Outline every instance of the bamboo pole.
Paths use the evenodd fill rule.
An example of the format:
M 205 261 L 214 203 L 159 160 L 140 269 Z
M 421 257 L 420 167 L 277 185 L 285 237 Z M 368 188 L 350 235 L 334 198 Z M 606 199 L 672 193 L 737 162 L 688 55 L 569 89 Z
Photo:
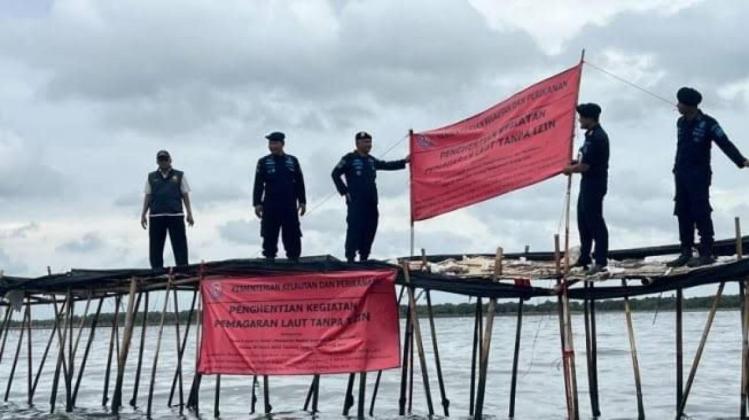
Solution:
M 523 307 L 524 303 L 523 298 L 518 298 L 518 309 L 517 316 L 516 335 L 515 340 L 513 362 L 511 383 L 509 411 L 509 418 L 514 418 L 515 414 L 515 405 L 518 374 L 519 354 L 520 346 L 523 311 Z
M 270 414 L 272 411 L 272 406 L 270 402 L 269 379 L 267 375 L 263 375 L 263 381 L 264 403 L 264 408 L 265 414 Z
M 2 330 L 2 344 L 0 347 L 0 363 L 2 360 L 10 327 L 10 323 L 12 322 L 13 311 L 11 307 L 8 305 L 5 314 L 4 328 Z
M 181 364 L 182 347 L 180 341 L 181 336 L 180 331 L 180 327 L 179 310 L 177 288 L 172 289 L 173 294 L 175 329 L 175 340 L 177 352 L 177 365 L 175 371 L 175 379 L 178 380 L 179 386 L 179 402 L 180 412 L 182 412 L 184 406 L 183 387 L 183 382 Z M 175 391 L 175 381 L 173 381 L 167 406 L 171 407 L 174 393 Z
M 178 341 L 178 356 L 177 361 L 178 365 L 172 383 L 168 405 L 171 406 L 172 399 L 174 394 L 177 380 L 179 374 L 180 390 L 180 413 L 182 413 L 183 407 L 182 372 L 182 362 L 187 342 L 197 299 L 198 291 L 195 289 L 193 296 L 186 324 L 185 331 L 181 345 L 181 347 Z
M 44 366 L 49 353 L 50 348 L 56 334 L 57 330 L 58 322 L 56 318 L 56 322 L 54 324 L 40 362 L 39 368 L 35 377 L 34 382 L 32 386 L 31 398 L 33 403 L 33 396 L 35 395 L 35 391 Z M 55 316 L 57 319 L 57 315 Z
M 493 324 L 496 311 L 496 298 L 490 298 L 486 318 L 486 322 L 485 331 L 482 343 L 482 348 L 481 357 L 479 365 L 479 379 L 475 413 L 475 417 L 481 418 L 483 414 L 483 408 L 488 370 L 489 358 L 493 328 Z M 503 250 L 500 246 L 496 251 L 493 280 L 497 283 L 502 273 Z
M 319 377 L 319 374 L 315 374 L 314 373 L 313 378 L 308 391 L 303 408 L 305 412 L 309 411 L 309 407 L 312 400 L 312 397 L 315 391 L 315 384 Z
M 406 321 L 404 335 L 403 355 L 401 359 L 401 376 L 400 387 L 399 410 L 399 415 L 402 416 L 406 414 L 407 393 L 409 364 L 408 357 L 410 346 L 410 336 L 412 333 L 412 323 L 410 315 L 411 308 L 410 307 L 411 303 L 409 300 L 408 305 L 408 313 L 406 316 Z M 402 291 L 408 288 L 407 286 L 403 286 Z M 400 312 L 400 306 L 399 309 L 399 314 Z
M 133 395 L 129 402 L 129 406 L 136 407 L 137 405 L 137 398 L 141 374 L 143 355 L 145 344 L 146 328 L 148 320 L 149 298 L 149 292 L 147 291 L 139 293 L 144 297 L 144 306 L 142 314 L 139 349 L 134 382 L 133 387 Z
M 349 373 L 346 389 L 344 403 L 342 411 L 342 416 L 348 416 L 350 411 L 354 404 L 353 387 L 354 387 L 355 373 Z
M 217 373 L 216 378 L 216 382 L 214 400 L 214 418 L 219 418 L 220 416 L 220 401 L 221 379 L 221 375 Z
M 446 389 L 441 365 L 441 361 L 439 353 L 436 330 L 431 299 L 430 290 L 426 290 L 425 293 L 429 318 L 430 327 L 433 351 L 437 373 L 438 382 L 441 398 L 441 404 L 443 408 L 444 417 L 449 417 L 449 409 L 450 401 L 446 394 Z
M 725 286 L 725 282 L 721 282 L 716 293 L 701 339 L 698 349 L 689 374 L 677 416 L 683 415 L 686 404 L 696 373 L 714 318 Z
M 375 403 L 377 396 L 379 388 L 379 386 L 382 374 L 382 370 L 381 370 L 379 371 L 378 371 L 374 386 L 370 405 L 369 412 L 369 416 L 372 417 L 374 416 L 374 411 Z
M 429 416 L 433 416 L 434 412 L 431 395 L 426 361 L 419 321 L 417 313 L 416 304 L 414 297 L 412 288 L 410 286 L 407 290 L 408 297 L 411 304 L 411 314 L 414 336 L 418 351 L 419 361 L 421 368 L 422 377 L 428 412 Z M 404 280 L 407 285 L 410 285 L 410 277 L 408 263 L 404 262 L 402 266 L 404 273 Z
M 563 369 L 563 374 L 565 389 L 565 394 L 568 418 L 571 419 L 575 418 L 574 411 L 574 403 L 572 398 L 571 383 L 569 375 L 569 361 L 565 354 L 566 346 L 566 333 L 564 320 L 565 318 L 563 309 L 562 294 L 557 294 L 557 304 L 560 334 Z M 555 255 L 555 262 L 557 277 L 556 284 L 558 289 L 567 285 L 562 285 L 563 274 L 562 273 L 559 235 L 554 235 Z
M 747 384 L 749 376 L 748 368 L 749 346 L 749 341 L 747 329 L 749 325 L 749 320 L 747 317 L 747 311 L 749 308 L 746 293 L 746 280 L 739 282 L 741 306 L 742 346 L 742 359 L 740 400 L 740 419 L 747 419 Z M 741 230 L 740 218 L 736 216 L 735 221 L 736 251 L 738 261 L 743 258 L 743 244 Z
M 365 416 L 365 411 L 366 389 L 366 375 L 367 375 L 366 371 L 362 371 L 359 375 L 359 390 L 357 406 L 357 417 L 362 420 Z
M 469 416 L 473 416 L 475 411 L 476 380 L 476 370 L 479 347 L 481 326 L 480 322 L 482 316 L 481 312 L 482 306 L 482 301 L 481 297 L 477 297 L 476 307 L 474 315 L 474 331 L 471 358 L 471 372 L 469 390 Z
M 65 376 L 67 376 L 67 363 L 64 356 L 65 341 L 67 334 L 58 327 L 57 331 L 59 348 L 56 367 L 53 378 L 52 388 L 50 398 L 50 413 L 54 413 L 59 384 L 59 378 L 61 367 L 63 368 Z M 66 300 L 62 304 L 59 312 L 57 312 L 58 324 L 60 318 L 63 318 L 63 329 L 67 324 L 67 317 L 70 312 L 66 309 L 66 305 L 69 305 L 71 296 L 66 296 Z M 57 311 L 57 306 L 56 295 L 52 294 L 55 311 Z
M 7 402 L 9 397 L 9 394 L 11 390 L 15 372 L 20 354 L 22 347 L 25 330 L 24 326 L 28 319 L 29 314 L 28 305 L 23 317 L 18 340 L 17 347 L 9 376 L 4 397 L 4 401 Z
M 198 363 L 201 350 L 201 325 L 203 320 L 202 307 L 202 293 L 201 295 L 202 282 L 205 277 L 205 269 L 204 262 L 201 262 L 199 273 L 199 280 L 196 286 L 198 293 L 198 318 L 196 324 L 195 346 L 196 350 L 195 355 L 195 361 L 193 381 L 188 395 L 187 408 L 199 412 L 199 391 L 202 378 L 202 374 L 198 370 Z M 254 415 L 256 399 L 255 394 L 256 375 L 253 375 L 252 403 L 252 412 Z
M 111 369 L 111 364 L 114 352 L 115 343 L 117 339 L 118 323 L 120 301 L 121 297 L 119 295 L 115 297 L 115 308 L 114 315 L 112 322 L 109 347 L 106 366 L 102 402 L 102 406 L 106 408 L 109 398 L 109 389 Z
M 112 404 L 112 411 L 117 414 L 122 404 L 122 391 L 125 367 L 127 361 L 134 324 L 135 302 L 138 284 L 135 278 L 131 280 L 125 324 L 125 329 L 123 333 L 122 343 L 118 357 L 118 368 Z
M 79 387 L 83 377 L 88 358 L 93 342 L 100 314 L 105 297 L 101 296 L 99 300 L 95 314 L 90 327 L 90 332 L 89 336 L 79 370 L 77 380 L 73 392 L 73 404 L 75 405 L 77 398 Z
M 681 287 L 676 292 L 676 309 L 675 330 L 676 352 L 676 410 L 679 414 L 683 395 L 683 322 L 682 318 L 683 294 Z
M 28 406 L 33 406 L 33 399 L 32 380 L 33 374 L 32 351 L 32 339 L 31 316 L 31 305 L 30 298 L 27 294 L 27 307 L 26 309 L 28 314 L 26 328 L 27 326 L 27 402 Z
M 69 312 L 67 331 L 68 333 L 68 339 L 67 343 L 68 347 L 68 371 L 65 376 L 66 388 L 66 412 L 73 412 L 72 393 L 72 378 L 74 371 L 73 339 L 73 320 L 75 313 L 75 300 L 73 299 L 72 290 L 68 288 L 67 293 L 69 297 L 70 303 L 68 306 Z
M 586 355 L 587 371 L 589 390 L 589 396 L 591 404 L 591 410 L 594 417 L 596 416 L 595 411 L 595 403 L 593 387 L 593 372 L 592 349 L 591 327 L 590 316 L 590 301 L 587 297 L 583 299 L 584 319 L 584 324 L 586 343 Z M 592 282 L 585 281 L 583 286 L 586 293 L 586 296 L 589 289 L 589 284 Z
M 257 375 L 253 375 L 252 387 L 251 398 L 251 410 L 250 414 L 254 414 L 256 412 L 256 408 L 257 398 L 256 389 L 258 385 Z
M 148 417 L 150 418 L 152 411 L 152 405 L 156 374 L 158 360 L 161 344 L 164 326 L 169 300 L 169 294 L 171 286 L 171 283 L 167 283 L 167 287 L 165 291 L 164 305 L 162 311 L 159 327 L 151 372 L 151 376 L 148 396 L 147 401 L 147 408 L 146 412 Z M 170 281 L 172 278 L 170 274 Z
M 636 344 L 628 296 L 624 295 L 624 305 L 630 349 L 633 367 L 635 384 L 636 390 L 638 418 L 640 420 L 644 420 L 645 416 L 642 394 L 641 382 L 639 364 L 637 354 Z M 622 279 L 622 286 L 626 289 L 627 285 L 626 280 Z
M 432 344 L 432 348 L 435 359 L 435 363 L 437 374 L 438 383 L 439 387 L 444 416 L 449 417 L 449 408 L 450 402 L 446 395 L 446 392 L 441 364 L 441 361 L 439 353 L 437 336 L 431 300 L 431 294 L 429 289 L 426 289 L 425 292 Z M 422 269 L 428 271 L 428 264 L 426 256 L 426 252 L 424 248 L 421 249 L 422 261 Z M 374 415 L 373 414 L 370 410 L 370 415 Z M 378 373 L 378 380 L 380 376 Z
M 592 364 L 591 368 L 592 372 L 591 379 L 592 377 L 592 392 L 593 416 L 598 417 L 601 415 L 599 399 L 597 360 L 597 341 L 596 322 L 595 299 L 591 299 L 589 302 L 590 322 L 591 340 L 591 356 Z M 590 282 L 588 290 L 592 292 L 595 286 L 595 282 Z

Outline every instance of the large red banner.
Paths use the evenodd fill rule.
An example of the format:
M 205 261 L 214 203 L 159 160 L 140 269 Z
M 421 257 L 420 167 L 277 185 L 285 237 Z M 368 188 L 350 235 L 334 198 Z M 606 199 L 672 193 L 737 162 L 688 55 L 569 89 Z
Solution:
M 532 86 L 485 111 L 457 123 L 438 129 L 412 134 L 410 140 L 411 198 L 412 220 L 423 220 L 534 184 L 559 174 L 569 162 L 572 154 L 572 135 L 582 66 L 578 65 Z
M 355 372 L 379 370 L 398 367 L 400 363 L 398 311 L 394 292 L 395 270 L 374 270 L 292 274 L 279 276 L 216 278 L 206 278 L 201 283 L 201 294 L 203 301 L 203 327 L 197 371 L 204 374 L 260 374 L 287 375 Z

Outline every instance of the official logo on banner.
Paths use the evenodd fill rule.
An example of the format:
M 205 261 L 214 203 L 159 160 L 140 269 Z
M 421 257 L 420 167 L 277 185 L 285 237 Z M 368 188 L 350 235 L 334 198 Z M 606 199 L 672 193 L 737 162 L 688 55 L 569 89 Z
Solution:
M 213 281 L 208 288 L 208 292 L 213 301 L 218 300 L 223 296 L 223 293 L 222 286 L 220 281 Z
M 434 147 L 434 143 L 426 136 L 422 135 L 416 135 L 416 141 L 417 147 L 418 145 L 420 149 L 430 149 Z

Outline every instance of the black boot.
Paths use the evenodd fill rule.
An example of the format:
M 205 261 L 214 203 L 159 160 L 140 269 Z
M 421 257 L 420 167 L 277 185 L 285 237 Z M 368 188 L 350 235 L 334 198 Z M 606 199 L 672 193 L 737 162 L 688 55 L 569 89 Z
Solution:
M 681 267 L 689 263 L 692 258 L 692 254 L 691 249 L 689 251 L 683 250 L 678 258 L 667 263 L 667 267 L 673 267 L 671 268 Z
M 691 259 L 687 264 L 687 266 L 692 268 L 704 266 L 713 264 L 717 260 L 711 255 L 707 254 L 705 255 L 701 255 L 697 258 Z

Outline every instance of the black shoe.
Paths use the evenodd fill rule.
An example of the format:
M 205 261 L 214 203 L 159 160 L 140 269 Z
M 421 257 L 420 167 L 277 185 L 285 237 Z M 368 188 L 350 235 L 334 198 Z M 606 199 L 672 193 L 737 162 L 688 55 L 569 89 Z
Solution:
M 586 271 L 586 275 L 590 276 L 593 275 L 606 272 L 607 270 L 606 266 L 597 264 L 593 264 L 590 268 L 590 269 Z
M 691 259 L 687 264 L 687 266 L 692 268 L 704 266 L 708 265 L 712 265 L 716 260 L 713 256 L 709 255 L 701 255 L 700 257 Z
M 583 269 L 583 270 L 587 270 L 590 263 L 585 261 L 581 259 L 578 259 L 575 263 L 571 265 L 571 268 L 575 268 L 579 267 Z
M 681 267 L 689 263 L 692 258 L 692 256 L 691 255 L 686 253 L 682 253 L 678 258 L 667 263 L 666 266 L 672 268 Z

